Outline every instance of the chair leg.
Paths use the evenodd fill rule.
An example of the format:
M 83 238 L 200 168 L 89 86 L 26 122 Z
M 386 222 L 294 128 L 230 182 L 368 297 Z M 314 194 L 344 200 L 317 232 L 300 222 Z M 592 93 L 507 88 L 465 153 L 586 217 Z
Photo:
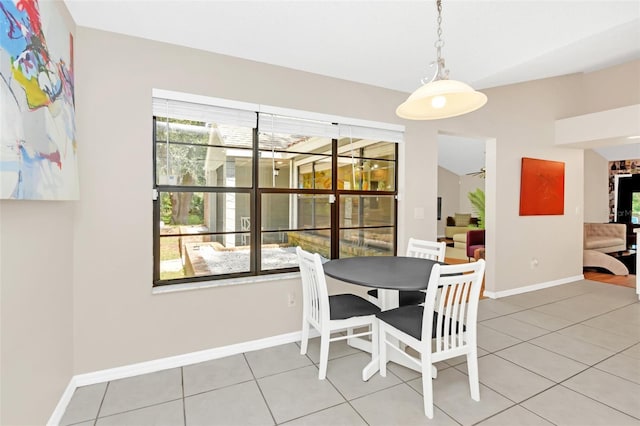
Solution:
M 370 325 L 371 339 L 371 361 L 365 367 L 362 371 L 362 381 L 368 381 L 374 374 L 380 370 L 379 345 L 379 323 L 376 317 Z
M 372 358 L 374 359 L 379 357 L 379 324 L 377 318 L 376 318 L 371 325 L 371 342 Z
M 318 378 L 323 381 L 326 377 L 327 368 L 329 351 L 330 337 L 330 332 L 322 332 L 321 334 L 320 357 L 319 374 Z
M 348 328 L 347 331 L 347 336 L 352 336 L 353 334 L 353 328 Z M 350 346 L 352 346 L 353 340 L 353 338 L 348 338 L 347 340 L 347 344 Z
M 301 342 L 301 352 L 300 350 L 301 355 L 302 355 L 306 354 L 308 345 L 310 326 L 309 322 L 305 320 L 303 320 Z
M 384 325 L 378 322 L 378 345 L 379 367 L 379 372 L 382 377 L 386 377 L 386 367 L 388 360 L 387 350 L 386 335 Z
M 473 351 L 467 354 L 467 363 L 469 379 L 470 392 L 471 396 L 474 401 L 480 401 L 479 388 L 479 380 L 478 369 L 477 352 Z
M 429 355 L 423 353 L 421 356 L 422 374 L 422 378 L 423 398 L 425 415 L 430 419 L 433 419 L 434 415 L 433 401 L 432 366 L 431 360 Z

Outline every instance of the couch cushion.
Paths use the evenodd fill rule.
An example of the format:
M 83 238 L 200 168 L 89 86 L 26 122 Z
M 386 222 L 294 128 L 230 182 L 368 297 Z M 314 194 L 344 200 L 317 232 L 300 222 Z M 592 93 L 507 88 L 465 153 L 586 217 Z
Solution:
M 461 242 L 466 244 L 466 232 L 462 233 L 460 233 L 453 235 L 453 238 L 454 242 Z
M 612 247 L 625 244 L 624 240 L 619 238 L 591 236 L 584 242 L 585 249 L 590 250 L 607 247 Z
M 454 216 L 455 222 L 455 226 L 467 226 L 470 224 L 471 214 L 465 214 L 455 213 Z

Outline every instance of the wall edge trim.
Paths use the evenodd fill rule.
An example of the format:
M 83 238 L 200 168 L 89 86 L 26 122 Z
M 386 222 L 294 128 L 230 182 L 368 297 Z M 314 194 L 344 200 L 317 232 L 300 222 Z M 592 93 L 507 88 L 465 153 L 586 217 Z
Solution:
M 70 380 L 53 412 L 50 417 L 46 424 L 48 426 L 57 426 L 60 422 L 75 391 L 78 386 L 74 376 Z
M 503 291 L 493 292 L 485 291 L 483 295 L 492 299 L 496 299 L 500 298 L 529 292 L 565 284 L 582 280 L 584 280 L 584 276 L 585 275 L 581 274 L 556 280 L 539 283 L 531 285 Z
M 75 375 L 70 380 L 57 405 L 49 419 L 47 426 L 58 425 L 75 391 L 79 387 L 135 376 L 212 360 L 238 354 L 267 348 L 289 343 L 301 341 L 301 331 L 297 331 L 241 343 L 214 348 L 131 364 L 113 368 Z M 311 329 L 310 338 L 320 336 L 316 329 Z

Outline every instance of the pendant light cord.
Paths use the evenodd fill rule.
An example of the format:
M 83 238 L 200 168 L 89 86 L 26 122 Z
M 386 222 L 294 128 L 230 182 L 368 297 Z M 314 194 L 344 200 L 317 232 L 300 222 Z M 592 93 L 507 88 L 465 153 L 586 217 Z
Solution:
M 437 0 L 436 2 L 438 15 L 437 20 L 437 34 L 438 38 L 434 44 L 437 52 L 437 60 L 431 63 L 429 67 L 436 67 L 436 70 L 434 74 L 430 79 L 424 78 L 421 80 L 422 84 L 427 84 L 434 81 L 441 80 L 448 80 L 449 76 L 449 70 L 445 66 L 445 62 L 441 55 L 442 48 L 445 44 L 442 38 L 442 0 Z

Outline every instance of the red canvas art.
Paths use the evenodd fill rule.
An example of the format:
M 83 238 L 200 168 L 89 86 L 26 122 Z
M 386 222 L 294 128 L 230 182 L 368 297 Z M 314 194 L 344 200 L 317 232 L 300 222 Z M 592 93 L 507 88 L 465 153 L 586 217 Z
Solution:
M 522 158 L 520 201 L 520 216 L 537 215 L 564 215 L 564 170 L 565 166 L 564 162 L 551 161 L 529 158 Z

